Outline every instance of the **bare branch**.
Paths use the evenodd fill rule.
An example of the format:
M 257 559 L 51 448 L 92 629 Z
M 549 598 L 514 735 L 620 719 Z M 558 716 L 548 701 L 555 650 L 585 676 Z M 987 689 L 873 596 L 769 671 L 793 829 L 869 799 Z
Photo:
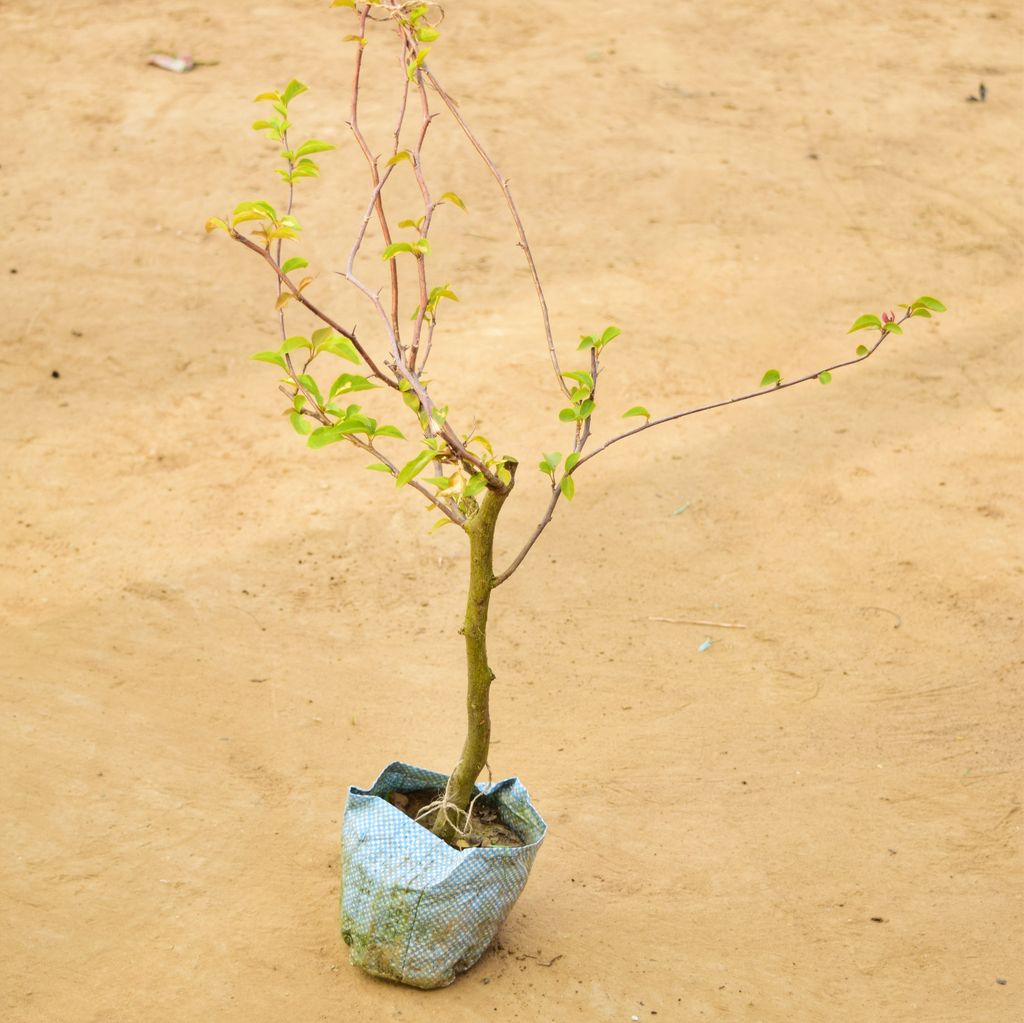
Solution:
M 837 363 L 793 380 L 736 397 L 707 404 L 657 419 L 612 438 L 578 461 L 569 473 L 563 473 L 563 477 L 574 474 L 584 464 L 615 443 L 643 432 L 648 429 L 692 415 L 762 396 L 775 393 L 798 384 L 818 379 L 822 373 L 828 373 L 864 361 L 874 353 L 890 333 L 884 328 L 878 340 L 864 355 Z M 509 567 L 495 578 L 494 587 L 506 581 L 518 568 L 552 519 L 556 507 L 561 494 L 560 485 L 553 485 L 553 491 L 543 517 Z M 576 450 L 580 451 L 589 434 L 590 416 L 577 441 Z M 598 366 L 592 349 L 592 374 L 596 382 Z M 898 323 L 902 324 L 910 315 L 909 310 Z
M 295 284 L 283 273 L 270 251 L 258 245 L 232 227 L 229 231 L 232 238 L 258 254 L 266 261 L 283 285 L 292 293 L 296 300 L 315 316 L 351 342 L 374 376 L 396 390 L 398 386 L 397 380 L 384 374 L 367 352 L 353 332 L 342 326 L 303 295 Z
M 550 358 L 560 390 L 568 397 L 570 391 L 562 377 L 551 327 L 549 313 L 543 289 L 522 221 L 506 180 L 474 134 L 461 114 L 455 102 L 442 87 L 434 75 L 424 65 L 423 72 L 458 124 L 496 181 L 504 196 L 519 236 L 519 246 L 523 251 L 533 280 L 541 310 L 546 341 Z
M 358 117 L 359 89 L 364 45 L 357 42 L 351 96 L 349 126 L 367 162 L 375 189 L 375 205 L 384 240 L 385 246 L 392 244 L 389 225 L 384 212 L 380 178 L 376 157 L 372 153 L 359 126 Z M 396 337 L 400 339 L 398 300 L 399 294 L 397 263 L 393 258 L 389 263 L 391 298 L 391 326 Z M 393 156 L 397 152 L 407 104 L 408 84 L 406 80 L 396 125 L 393 133 L 394 143 Z M 364 7 L 358 14 L 359 19 L 358 36 L 364 39 L 369 7 Z
M 581 466 L 617 442 L 628 438 L 660 425 L 699 413 L 776 393 L 799 384 L 818 379 L 824 373 L 830 373 L 836 370 L 862 362 L 871 356 L 878 348 L 889 334 L 884 328 L 878 340 L 864 355 L 837 363 L 793 380 L 731 398 L 696 407 L 650 421 L 638 427 L 612 438 L 581 459 L 574 468 L 574 472 Z M 897 322 L 902 323 L 909 317 L 909 313 Z

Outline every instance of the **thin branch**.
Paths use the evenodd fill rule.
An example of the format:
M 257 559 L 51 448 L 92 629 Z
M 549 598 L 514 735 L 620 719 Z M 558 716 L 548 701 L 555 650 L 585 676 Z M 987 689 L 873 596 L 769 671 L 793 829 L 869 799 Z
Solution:
M 496 181 L 504 196 L 519 236 L 519 245 L 525 256 L 535 287 L 542 315 L 545 336 L 550 358 L 560 390 L 568 397 L 570 392 L 562 376 L 553 337 L 548 308 L 543 289 L 522 221 L 506 180 L 474 134 L 461 114 L 455 102 L 442 87 L 431 71 L 425 66 L 421 69 L 438 94 Z
M 707 411 L 765 395 L 775 393 L 798 384 L 817 379 L 822 373 L 831 372 L 863 361 L 871 356 L 890 333 L 884 327 L 878 340 L 863 356 L 843 361 L 791 381 L 732 398 L 708 404 L 654 420 L 611 439 L 578 461 L 568 475 L 574 474 L 581 466 L 613 444 L 651 428 L 701 412 Z M 520 551 L 506 570 L 495 577 L 494 586 L 502 584 L 516 571 L 550 522 L 561 494 L 560 485 L 555 485 L 544 515 Z M 910 317 L 909 312 L 897 323 L 901 324 Z
M 270 252 L 263 247 L 252 242 L 249 238 L 232 228 L 229 232 L 232 238 L 258 254 L 267 262 L 278 278 L 293 295 L 295 299 L 315 316 L 351 342 L 374 376 L 392 388 L 397 390 L 398 384 L 396 380 L 384 374 L 367 352 L 353 332 L 345 328 L 305 297 L 294 283 L 283 273 Z
M 888 335 L 888 331 L 883 329 L 878 341 L 864 355 L 837 363 L 793 380 L 731 398 L 700 406 L 649 421 L 638 427 L 610 439 L 579 461 L 573 471 L 619 441 L 629 438 L 657 426 L 699 413 L 776 393 L 799 384 L 818 379 L 822 373 L 830 373 L 836 370 L 862 362 L 871 356 L 883 342 Z M 902 323 L 908 316 L 897 322 Z
M 393 242 L 384 209 L 380 188 L 380 177 L 376 157 L 372 154 L 358 123 L 358 99 L 364 46 L 360 41 L 356 48 L 351 97 L 349 126 L 367 162 L 375 189 L 375 205 L 384 240 L 385 247 Z M 397 264 L 394 259 L 389 261 L 391 300 L 391 323 L 395 336 L 400 338 L 398 302 L 399 294 Z M 397 153 L 398 142 L 407 104 L 408 86 L 406 81 L 394 134 L 394 153 Z M 359 14 L 358 36 L 364 39 L 369 8 L 365 6 Z

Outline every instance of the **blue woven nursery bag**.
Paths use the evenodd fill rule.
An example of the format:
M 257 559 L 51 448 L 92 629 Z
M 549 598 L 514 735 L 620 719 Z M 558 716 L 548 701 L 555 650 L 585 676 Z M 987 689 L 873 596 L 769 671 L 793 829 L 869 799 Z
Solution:
M 525 843 L 522 847 L 453 849 L 385 799 L 392 793 L 444 788 L 447 776 L 397 762 L 387 767 L 368 790 L 350 787 L 342 832 L 343 874 L 341 916 L 342 937 L 350 947 L 351 962 L 371 974 L 424 989 L 447 986 L 481 957 L 524 887 L 547 828 L 518 778 L 509 778 L 489 786 L 477 785 L 497 810 L 501 823 L 515 832 Z

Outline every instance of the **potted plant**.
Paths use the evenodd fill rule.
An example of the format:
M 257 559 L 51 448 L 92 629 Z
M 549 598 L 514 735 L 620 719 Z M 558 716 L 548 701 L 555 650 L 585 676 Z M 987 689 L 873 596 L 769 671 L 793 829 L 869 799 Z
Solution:
M 510 186 L 426 61 L 443 16 L 438 4 L 384 0 L 333 0 L 354 15 L 354 69 L 348 124 L 367 165 L 369 182 L 359 229 L 339 273 L 371 308 L 386 345 L 378 351 L 320 304 L 306 258 L 284 250 L 301 236 L 293 210 L 296 185 L 321 173 L 314 156 L 336 148 L 329 142 L 297 136 L 290 105 L 308 88 L 297 80 L 256 98 L 272 110 L 252 126 L 281 147 L 284 203 L 280 210 L 263 199 L 239 203 L 230 215 L 207 221 L 263 260 L 276 285 L 277 347 L 253 356 L 278 368 L 291 424 L 313 450 L 343 443 L 369 459 L 369 468 L 416 492 L 435 514 L 434 528 L 453 525 L 466 534 L 469 582 L 463 631 L 467 668 L 467 733 L 459 763 L 446 774 L 395 762 L 368 789 L 350 789 L 343 833 L 342 929 L 354 962 L 374 974 L 425 988 L 445 985 L 480 958 L 519 893 L 545 834 L 545 825 L 517 778 L 481 786 L 490 743 L 489 688 L 494 677 L 487 655 L 487 615 L 493 592 L 516 572 L 553 518 L 561 500 L 572 501 L 579 471 L 609 447 L 676 420 L 813 381 L 828 385 L 835 371 L 865 361 L 908 320 L 944 311 L 942 303 L 926 295 L 902 307 L 904 312 L 860 315 L 849 330 L 878 332 L 870 345 L 858 345 L 855 355 L 813 372 L 785 379 L 776 368 L 765 371 L 756 390 L 657 416 L 640 404 L 619 413 L 627 422 L 598 443 L 592 439 L 606 351 L 621 333 L 614 325 L 579 340 L 582 368 L 563 368 L 538 272 Z M 496 453 L 487 439 L 438 396 L 443 386 L 426 375 L 443 310 L 458 294 L 431 274 L 431 229 L 436 218 L 467 207 L 459 194 L 437 191 L 424 171 L 423 152 L 432 120 L 441 112 L 452 118 L 500 188 L 511 217 L 511 226 L 535 286 L 547 351 L 563 408 L 557 414 L 567 435 L 566 451 L 544 452 L 538 467 L 550 482 L 550 494 L 538 524 L 507 564 L 495 565 L 494 540 L 500 513 L 513 492 L 521 465 L 515 456 Z M 377 154 L 360 126 L 360 84 L 371 31 L 391 39 L 397 112 L 387 153 Z M 393 220 L 388 187 L 398 175 L 410 175 L 419 195 L 419 209 Z M 414 441 L 397 426 L 377 419 L 352 396 L 379 389 Z M 368 257 L 384 270 L 383 287 L 356 270 L 372 222 L 383 244 Z M 300 309 L 319 325 L 308 335 L 291 333 L 289 318 Z

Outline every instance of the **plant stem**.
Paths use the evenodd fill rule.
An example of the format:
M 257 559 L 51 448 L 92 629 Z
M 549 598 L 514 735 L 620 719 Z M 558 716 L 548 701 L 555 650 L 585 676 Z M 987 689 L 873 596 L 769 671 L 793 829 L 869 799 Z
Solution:
M 487 489 L 484 493 L 478 511 L 463 524 L 470 540 L 470 569 L 466 613 L 462 631 L 465 641 L 467 664 L 467 735 L 459 762 L 449 781 L 447 799 L 461 811 L 466 812 L 474 792 L 474 786 L 488 759 L 490 736 L 489 692 L 494 676 L 487 659 L 486 634 L 490 597 L 494 587 L 493 544 L 498 515 L 511 489 L 511 485 L 501 490 Z M 442 809 L 433 824 L 433 832 L 449 844 L 457 837 L 453 823 Z M 509 470 L 515 473 L 515 463 L 507 463 Z

